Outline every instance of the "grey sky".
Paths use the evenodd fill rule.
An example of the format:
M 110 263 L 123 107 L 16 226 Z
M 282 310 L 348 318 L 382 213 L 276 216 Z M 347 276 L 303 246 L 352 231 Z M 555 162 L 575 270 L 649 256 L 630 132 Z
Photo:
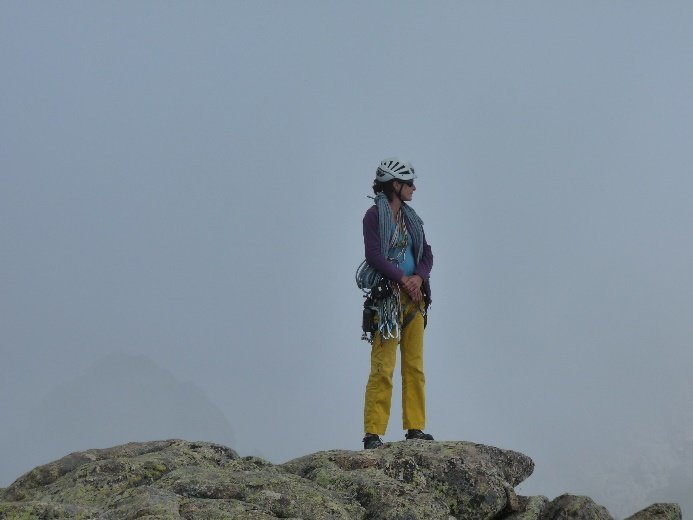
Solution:
M 359 340 L 361 298 L 352 277 L 362 257 L 361 222 L 377 161 L 393 154 L 412 161 L 419 175 L 413 206 L 423 218 L 436 261 L 432 275 L 434 298 L 427 338 L 429 430 L 441 439 L 473 440 L 525 452 L 534 458 L 538 469 L 522 491 L 550 495 L 568 491 L 592 495 L 610 484 L 586 477 L 609 470 L 618 476 L 602 502 L 620 508 L 619 474 L 658 439 L 664 452 L 691 429 L 693 306 L 692 180 L 693 90 L 693 3 L 630 0 L 609 2 L 61 2 L 3 2 L 0 29 L 0 415 L 21 426 L 57 388 L 80 381 L 112 353 L 146 356 L 178 381 L 193 383 L 226 418 L 234 433 L 233 448 L 278 462 L 321 449 L 360 448 L 363 392 L 368 368 L 368 344 Z M 2 439 L 14 454 L 27 452 L 26 465 L 0 473 L 0 485 L 6 485 L 23 470 L 64 454 L 56 443 L 50 453 L 16 438 Z M 397 399 L 386 440 L 402 439 Z

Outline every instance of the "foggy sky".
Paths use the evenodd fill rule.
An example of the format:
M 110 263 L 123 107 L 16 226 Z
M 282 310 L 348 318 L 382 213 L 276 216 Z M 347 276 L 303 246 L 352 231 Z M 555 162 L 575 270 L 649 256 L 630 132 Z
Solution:
M 0 417 L 14 425 L 0 436 L 0 487 L 34 466 L 64 455 L 72 443 L 27 446 L 17 435 L 56 390 L 86 380 L 108 355 L 143 356 L 183 385 L 190 384 L 223 413 L 234 434 L 227 443 L 242 454 L 258 454 L 276 463 L 322 449 L 360 449 L 369 345 L 359 340 L 361 299 L 352 277 L 363 256 L 361 222 L 375 169 L 381 158 L 396 155 L 413 162 L 419 176 L 412 204 L 422 218 L 434 255 L 433 300 L 426 340 L 428 430 L 441 440 L 470 440 L 525 452 L 536 461 L 535 475 L 520 489 L 524 494 L 603 493 L 603 504 L 618 512 L 620 472 L 645 452 L 664 453 L 691 428 L 693 305 L 692 181 L 693 89 L 693 8 L 689 2 L 604 2 L 208 2 L 3 2 L 0 26 Z M 403 439 L 397 387 L 386 441 Z M 83 430 L 66 399 L 63 432 Z M 6 469 L 10 450 L 27 453 L 25 466 Z M 596 481 L 594 460 L 615 473 L 615 479 Z M 118 441 L 95 436 L 89 449 Z M 175 433 L 147 429 L 148 434 L 168 438 Z M 133 398 L 115 391 L 114 404 Z M 197 435 L 215 436 L 202 425 Z

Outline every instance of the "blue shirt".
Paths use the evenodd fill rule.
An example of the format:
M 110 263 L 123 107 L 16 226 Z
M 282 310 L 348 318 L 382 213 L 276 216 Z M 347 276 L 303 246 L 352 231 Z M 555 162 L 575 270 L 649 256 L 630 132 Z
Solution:
M 399 265 L 399 268 L 403 271 L 405 275 L 410 276 L 414 274 L 416 267 L 414 256 L 413 247 L 411 237 L 408 242 L 404 257 L 404 258 Z
M 406 236 L 406 247 L 403 252 L 401 247 L 390 248 L 389 253 L 389 258 L 394 259 L 393 261 L 406 276 L 410 276 L 414 274 L 416 266 L 411 235 L 407 231 Z M 401 239 L 401 243 L 404 241 L 404 237 L 400 235 Z

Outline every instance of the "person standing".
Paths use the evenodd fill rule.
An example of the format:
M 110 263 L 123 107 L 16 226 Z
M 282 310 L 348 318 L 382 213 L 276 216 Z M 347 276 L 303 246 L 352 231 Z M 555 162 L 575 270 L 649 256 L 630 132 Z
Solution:
M 385 434 L 389 420 L 392 390 L 392 378 L 396 361 L 396 351 L 399 344 L 401 355 L 403 429 L 407 430 L 405 439 L 433 440 L 433 436 L 425 433 L 425 380 L 423 364 L 424 331 L 427 311 L 431 301 L 429 278 L 433 263 L 433 254 L 424 234 L 423 222 L 407 203 L 411 201 L 416 188 L 414 181 L 417 177 L 411 163 L 395 158 L 382 160 L 377 169 L 373 187 L 375 204 L 367 210 L 363 220 L 365 259 L 357 272 L 357 282 L 360 288 L 370 291 L 366 303 L 375 315 L 369 338 L 364 332 L 364 338 L 371 341 L 371 366 L 365 394 L 364 415 L 364 449 L 374 449 L 383 444 L 380 436 Z

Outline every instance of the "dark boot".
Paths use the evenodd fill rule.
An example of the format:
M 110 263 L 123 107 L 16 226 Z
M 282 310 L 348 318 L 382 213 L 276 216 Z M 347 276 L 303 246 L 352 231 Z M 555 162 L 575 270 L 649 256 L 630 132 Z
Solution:
M 367 433 L 363 439 L 364 449 L 372 449 L 377 448 L 383 445 L 383 443 L 378 435 L 374 434 Z
M 405 435 L 405 439 L 410 440 L 416 439 L 421 440 L 434 440 L 433 435 L 424 433 L 420 430 L 415 429 L 413 430 L 409 430 Z

